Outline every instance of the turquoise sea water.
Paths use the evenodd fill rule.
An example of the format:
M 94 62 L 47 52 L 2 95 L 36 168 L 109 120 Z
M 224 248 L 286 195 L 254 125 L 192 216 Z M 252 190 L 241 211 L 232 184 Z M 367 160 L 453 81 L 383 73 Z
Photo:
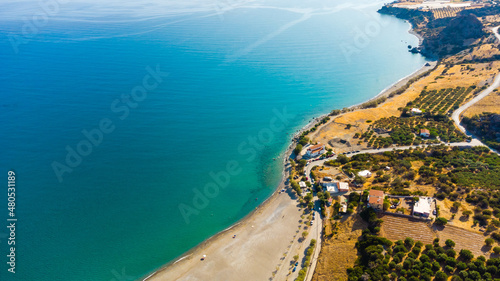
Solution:
M 272 193 L 281 178 L 280 155 L 289 144 L 290 135 L 315 116 L 367 100 L 397 80 L 413 72 L 425 63 L 422 57 L 407 52 L 407 45 L 416 45 L 418 40 L 407 32 L 409 25 L 402 21 L 375 13 L 382 4 L 369 1 L 236 1 L 138 2 L 79 0 L 57 5 L 47 12 L 35 1 L 0 3 L 0 121 L 0 166 L 6 186 L 8 170 L 15 170 L 17 179 L 16 275 L 7 272 L 7 190 L 0 192 L 0 280 L 133 280 L 149 274 L 212 235 L 228 227 L 249 213 Z M 92 131 L 102 123 L 113 129 L 89 149 L 83 130 Z M 169 74 L 146 81 L 151 86 L 146 95 L 140 90 L 149 67 Z M 225 174 L 229 166 L 231 174 L 223 185 L 216 188 L 213 174 Z M 79 150 L 87 156 L 65 162 L 68 150 Z M 53 168 L 55 162 L 68 166 L 59 180 Z M 198 194 L 206 189 L 212 198 L 200 198 Z M 125 97 L 133 91 L 139 99 Z

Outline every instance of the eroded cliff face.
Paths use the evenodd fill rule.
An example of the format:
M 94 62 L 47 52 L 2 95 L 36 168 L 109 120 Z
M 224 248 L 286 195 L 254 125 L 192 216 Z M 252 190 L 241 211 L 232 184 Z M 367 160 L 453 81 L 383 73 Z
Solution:
M 472 14 L 458 16 L 450 20 L 448 24 L 443 28 L 435 27 L 441 29 L 426 38 L 424 36 L 424 40 L 421 52 L 425 55 L 426 54 L 441 57 L 448 55 L 454 54 L 473 44 L 476 40 L 484 36 L 483 25 L 477 18 L 476 16 Z
M 385 6 L 378 11 L 381 13 L 395 16 L 399 18 L 407 20 L 412 24 L 414 31 L 420 35 L 423 39 L 422 45 L 417 48 L 411 48 L 411 52 L 419 52 L 428 57 L 435 58 L 441 58 L 446 56 L 455 54 L 473 44 L 480 38 L 484 36 L 483 25 L 475 15 L 470 13 L 465 14 L 461 14 L 455 17 L 435 19 L 432 13 L 428 11 L 422 11 L 414 9 L 408 9 L 389 6 Z

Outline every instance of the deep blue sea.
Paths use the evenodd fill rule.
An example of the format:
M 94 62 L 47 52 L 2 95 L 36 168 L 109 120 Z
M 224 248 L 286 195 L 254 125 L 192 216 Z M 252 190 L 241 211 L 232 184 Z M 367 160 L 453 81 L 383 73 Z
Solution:
M 313 117 L 369 99 L 391 84 L 422 66 L 426 60 L 408 52 L 407 45 L 416 45 L 419 41 L 408 33 L 409 23 L 375 13 L 384 3 L 365 0 L 311 1 L 241 1 L 237 0 L 135 1 L 78 0 L 74 1 L 5 1 L 0 2 L 0 181 L 3 187 L 0 192 L 0 280 L 52 281 L 57 280 L 93 280 L 114 281 L 133 280 L 147 275 L 248 214 L 272 193 L 281 178 L 281 158 L 293 133 Z M 7 173 L 10 169 L 16 172 L 16 274 L 8 273 Z M 53 3 L 45 8 L 39 3 Z

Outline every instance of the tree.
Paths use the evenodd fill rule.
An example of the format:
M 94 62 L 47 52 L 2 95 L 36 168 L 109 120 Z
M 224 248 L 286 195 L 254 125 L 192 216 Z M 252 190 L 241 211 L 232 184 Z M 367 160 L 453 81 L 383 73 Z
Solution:
M 308 233 L 309 232 L 306 231 L 302 232 L 302 238 L 306 239 L 305 238 L 307 237 Z
M 414 244 L 414 240 L 412 238 L 408 237 L 406 239 L 405 237 L 404 244 L 409 248 L 411 248 Z
M 307 205 L 308 209 L 312 210 L 314 207 L 314 202 L 311 201 L 307 203 Z
M 500 247 L 497 246 L 493 248 L 493 252 L 498 255 L 499 253 L 500 255 Z
M 293 255 L 293 260 L 296 261 L 298 261 L 299 257 L 299 255 L 295 255 L 294 257 Z
M 348 163 L 350 159 L 346 156 L 342 154 L 341 154 L 337 156 L 337 160 L 339 163 L 344 164 Z
M 485 239 L 485 243 L 488 247 L 489 246 L 493 245 L 494 241 L 492 238 L 489 238 Z
M 383 206 L 383 210 L 386 211 L 389 209 L 390 205 L 391 204 L 387 201 L 384 201 Z
M 299 155 L 303 148 L 304 147 L 300 144 L 297 144 L 297 145 L 294 150 L 295 155 Z
M 435 224 L 444 226 L 445 225 L 447 224 L 447 219 L 446 219 L 442 217 L 438 217 L 435 222 Z
M 443 281 L 447 280 L 448 276 L 447 274 L 442 271 L 438 271 L 435 276 L 435 280 L 442 281 Z
M 354 183 L 357 184 L 364 184 L 366 182 L 366 178 L 362 177 L 356 175 L 354 179 Z
M 313 198 L 313 195 L 310 191 L 304 198 L 305 202 L 307 203 L 311 202 Z
M 473 259 L 474 256 L 470 250 L 468 250 L 462 249 L 459 254 L 459 256 L 467 262 Z
M 451 248 L 455 247 L 455 242 L 450 239 L 448 239 L 445 241 L 445 245 Z
M 472 214 L 472 211 L 468 210 L 466 210 L 462 212 L 462 215 L 468 217 Z

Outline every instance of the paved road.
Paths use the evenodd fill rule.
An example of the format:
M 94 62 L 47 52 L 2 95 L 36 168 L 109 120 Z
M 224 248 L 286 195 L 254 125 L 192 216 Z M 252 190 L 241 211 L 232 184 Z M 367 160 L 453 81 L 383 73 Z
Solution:
M 306 276 L 305 281 L 311 281 L 314 274 L 315 268 L 317 264 L 321 248 L 322 240 L 322 233 L 323 225 L 321 215 L 319 212 L 315 211 L 316 215 L 315 225 L 313 227 L 309 235 L 311 239 L 315 239 L 316 241 L 316 245 L 310 261 L 310 267 L 308 271 Z M 316 205 L 319 207 L 319 202 L 320 201 L 316 200 Z M 310 239 L 309 242 L 310 244 Z
M 497 75 L 493 83 L 486 89 L 480 93 L 475 97 L 471 100 L 457 109 L 457 110 L 453 112 L 452 117 L 453 120 L 459 129 L 463 132 L 469 135 L 466 130 L 460 123 L 460 116 L 464 111 L 477 102 L 488 95 L 489 94 L 495 89 L 499 87 L 500 85 L 500 74 L 498 75 Z
M 492 30 L 494 34 L 498 41 L 500 41 L 500 34 L 498 32 L 498 28 L 499 30 L 500 26 L 498 26 L 493 28 L 492 29 Z

